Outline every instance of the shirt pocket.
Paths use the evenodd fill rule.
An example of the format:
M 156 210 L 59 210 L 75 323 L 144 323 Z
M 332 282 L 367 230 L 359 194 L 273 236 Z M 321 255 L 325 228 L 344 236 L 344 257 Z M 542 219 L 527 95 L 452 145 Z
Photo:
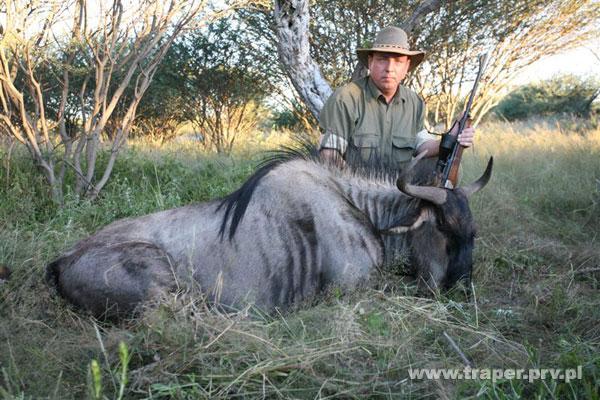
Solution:
M 360 156 L 363 161 L 366 162 L 375 158 L 378 156 L 378 151 L 380 140 L 380 136 L 375 133 L 367 132 L 356 132 L 353 136 L 352 140 L 355 150 Z
M 405 163 L 411 160 L 415 149 L 416 144 L 416 140 L 414 137 L 392 136 L 392 157 L 395 164 Z

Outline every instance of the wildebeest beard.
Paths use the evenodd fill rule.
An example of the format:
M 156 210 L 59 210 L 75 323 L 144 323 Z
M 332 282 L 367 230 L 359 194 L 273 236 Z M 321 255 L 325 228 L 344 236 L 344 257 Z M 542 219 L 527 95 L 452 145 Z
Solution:
M 195 281 L 211 302 L 234 308 L 250 303 L 266 310 L 286 307 L 314 297 L 330 286 L 352 289 L 365 284 L 386 265 L 407 254 L 421 282 L 432 288 L 448 287 L 461 278 L 468 277 L 472 268 L 473 226 L 467 198 L 486 184 L 491 174 L 491 160 L 482 178 L 462 189 L 451 190 L 415 185 L 426 163 L 412 165 L 409 171 L 370 170 L 367 166 L 341 168 L 322 162 L 313 146 L 304 144 L 272 153 L 242 186 L 224 199 L 190 205 L 135 218 L 116 221 L 79 243 L 47 266 L 47 278 L 65 298 L 97 315 L 116 316 L 130 313 L 141 303 Z

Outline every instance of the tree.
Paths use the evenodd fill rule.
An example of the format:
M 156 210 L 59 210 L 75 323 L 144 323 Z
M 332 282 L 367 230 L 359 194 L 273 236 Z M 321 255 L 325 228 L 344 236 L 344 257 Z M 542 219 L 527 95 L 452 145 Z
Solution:
M 308 36 L 309 14 L 308 0 L 274 0 L 274 14 L 277 24 L 277 40 L 279 56 L 285 70 L 296 90 L 312 114 L 317 117 L 326 100 L 332 93 L 331 87 L 323 77 L 319 67 L 311 56 Z
M 139 137 L 148 137 L 157 142 L 162 143 L 173 138 L 176 134 L 179 127 L 189 119 L 186 110 L 188 103 L 184 77 L 182 73 L 183 69 L 181 57 L 175 46 L 171 46 L 162 62 L 158 68 L 150 85 L 142 99 L 138 107 L 136 118 L 132 131 L 132 136 Z
M 203 6 L 202 1 L 171 0 L 164 3 L 151 1 L 132 1 L 124 6 L 122 0 L 113 0 L 107 8 L 105 2 L 81 0 L 71 2 L 8 0 L 5 6 L 6 17 L 0 44 L 0 120 L 5 131 L 25 145 L 50 186 L 52 199 L 58 203 L 62 201 L 67 182 L 65 178 L 67 169 L 74 171 L 76 176 L 73 191 L 78 195 L 95 198 L 109 179 L 116 158 L 131 129 L 139 103 L 166 52 L 182 29 L 188 25 Z M 113 126 L 108 161 L 102 172 L 97 171 L 101 136 L 108 126 Z M 49 87 L 52 81 L 57 82 L 60 93 L 58 102 Z M 47 112 L 52 103 L 56 111 L 55 119 L 51 119 Z M 128 99 L 124 94 L 129 87 L 132 94 Z M 56 71 L 57 75 L 45 74 L 49 71 Z M 118 107 L 123 113 L 114 113 Z M 74 99 L 80 103 L 75 107 Z
M 436 122 L 444 121 L 447 127 L 459 111 L 470 88 L 477 70 L 476 55 L 485 52 L 489 54 L 488 66 L 472 109 L 472 114 L 476 123 L 494 107 L 503 96 L 513 80 L 523 69 L 543 57 L 583 44 L 599 33 L 597 22 L 600 14 L 600 3 L 586 0 L 520 0 L 502 1 L 477 0 L 449 2 L 441 7 L 439 13 L 430 15 L 422 29 L 415 32 L 424 47 L 432 53 L 427 62 L 426 68 L 419 69 L 413 77 L 414 85 L 425 98 Z
M 251 55 L 255 72 L 260 74 L 262 83 L 268 89 L 270 106 L 274 109 L 274 113 L 290 113 L 293 119 L 297 121 L 295 128 L 299 130 L 312 131 L 316 121 L 299 95 L 297 91 L 293 90 L 293 84 L 279 59 L 277 45 L 277 29 L 273 15 L 272 4 L 268 1 L 257 1 L 252 8 L 238 8 L 232 19 L 232 24 L 239 26 L 237 43 L 247 54 Z
M 222 66 L 207 69 L 197 76 L 198 80 L 195 86 L 199 90 L 190 104 L 195 107 L 190 113 L 191 121 L 203 137 L 203 141 L 207 149 L 211 149 L 219 153 L 230 153 L 237 139 L 253 131 L 257 128 L 259 121 L 257 117 L 263 95 L 254 91 L 257 80 L 248 72 L 238 68 Z
M 192 32 L 174 45 L 174 49 L 177 53 L 179 69 L 182 75 L 183 89 L 182 95 L 185 100 L 184 110 L 187 120 L 192 122 L 203 138 L 205 147 L 220 153 L 229 153 L 238 137 L 255 129 L 258 123 L 257 109 L 269 90 L 262 72 L 254 66 L 256 62 L 240 43 L 243 36 L 242 29 L 229 19 L 223 19 L 215 23 L 208 25 L 205 29 Z
M 540 58 L 583 43 L 598 34 L 598 17 L 600 13 L 600 3 L 590 0 L 486 0 L 441 2 L 429 0 L 418 2 L 397 0 L 393 1 L 373 0 L 367 2 L 354 0 L 337 1 L 329 0 L 316 0 L 311 4 L 315 15 L 310 26 L 308 0 L 274 0 L 274 13 L 278 34 L 280 57 L 298 92 L 315 116 L 331 91 L 326 82 L 338 84 L 350 77 L 356 68 L 353 62 L 355 49 L 382 27 L 393 22 L 412 32 L 413 46 L 427 50 L 428 54 L 425 61 L 407 82 L 425 98 L 432 113 L 433 122 L 450 123 L 467 93 L 476 73 L 476 56 L 483 51 L 490 52 L 490 61 L 472 112 L 477 122 L 495 105 L 514 77 L 524 68 Z
M 544 81 L 523 86 L 507 95 L 494 109 L 495 113 L 504 118 L 510 120 L 527 118 L 533 115 L 543 116 L 564 113 L 569 113 L 586 117 L 590 115 L 592 102 L 598 97 L 600 84 L 599 80 L 591 78 L 584 79 L 571 75 L 557 77 Z

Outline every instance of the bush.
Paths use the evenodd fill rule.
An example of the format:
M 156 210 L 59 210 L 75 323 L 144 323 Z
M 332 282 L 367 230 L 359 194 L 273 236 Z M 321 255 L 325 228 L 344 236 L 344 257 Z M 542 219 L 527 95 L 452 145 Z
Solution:
M 271 119 L 272 129 L 283 130 L 308 131 L 312 131 L 318 123 L 306 108 L 304 105 L 296 101 L 292 101 L 287 108 L 273 111 Z
M 285 109 L 274 113 L 272 120 L 273 120 L 273 128 L 278 129 L 291 129 L 295 128 L 299 126 L 301 122 L 296 113 L 289 109 Z
M 525 119 L 532 116 L 545 116 L 563 113 L 573 114 L 584 117 L 589 117 L 592 109 L 592 104 L 600 93 L 600 83 L 597 79 L 589 78 L 585 79 L 572 75 L 563 75 L 544 81 L 523 86 L 507 95 L 494 109 L 496 115 L 508 120 Z

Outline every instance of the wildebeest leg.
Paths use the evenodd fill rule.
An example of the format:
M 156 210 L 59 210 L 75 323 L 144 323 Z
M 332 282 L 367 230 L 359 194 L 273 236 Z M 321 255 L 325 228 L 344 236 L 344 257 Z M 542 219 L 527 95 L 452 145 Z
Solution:
M 172 289 L 177 285 L 171 262 L 167 253 L 153 243 L 139 242 L 125 242 L 112 245 L 94 245 L 86 246 L 73 254 L 49 264 L 49 275 L 54 274 L 59 293 L 78 306 L 88 310 L 98 317 L 113 318 L 131 313 L 137 305 L 147 300 L 158 297 L 162 293 Z

